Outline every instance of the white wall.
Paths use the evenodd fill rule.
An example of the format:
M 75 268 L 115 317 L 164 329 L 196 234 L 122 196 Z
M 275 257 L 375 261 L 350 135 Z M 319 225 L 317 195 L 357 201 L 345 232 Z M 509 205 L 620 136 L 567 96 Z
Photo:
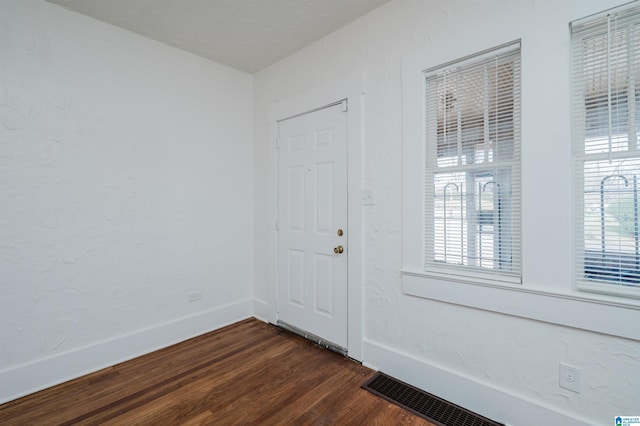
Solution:
M 636 414 L 640 403 L 640 345 L 639 341 L 405 295 L 401 287 L 402 169 L 402 59 L 418 55 L 430 57 L 434 65 L 522 37 L 523 121 L 523 218 L 524 282 L 551 289 L 571 285 L 568 21 L 619 4 L 624 0 L 512 1 L 396 0 L 261 72 L 252 77 L 37 0 L 0 0 L 0 351 L 0 402 L 251 315 L 251 296 L 263 305 L 267 300 L 268 223 L 267 156 L 268 137 L 267 112 L 272 105 L 345 76 L 363 72 L 365 77 L 365 141 L 363 187 L 373 190 L 376 205 L 364 207 L 364 360 L 390 373 L 496 419 L 518 425 L 563 424 L 611 424 L 614 414 Z M 580 395 L 558 388 L 558 362 L 580 365 L 584 378 Z M 550 222 L 549 211 L 538 208 L 541 199 L 559 203 L 561 213 Z M 555 225 L 553 245 L 537 230 L 551 222 Z M 188 304 L 188 294 L 202 292 L 202 301 Z M 544 182 L 557 183 L 550 195 Z
M 174 49 L 39 0 L 0 0 L 0 402 L 100 367 L 196 335 L 251 315 L 253 238 L 252 105 L 252 76 Z M 189 293 L 201 293 L 202 300 L 189 304 Z
M 624 2 L 620 0 L 587 0 L 533 1 L 395 0 L 254 76 L 254 177 L 256 213 L 273 207 L 266 194 L 270 139 L 266 115 L 272 105 L 355 72 L 365 73 L 363 188 L 373 190 L 376 205 L 364 207 L 364 362 L 497 420 L 516 425 L 567 424 L 612 424 L 614 416 L 635 413 L 640 409 L 640 341 L 606 334 L 410 296 L 402 292 L 401 270 L 402 266 L 402 63 L 406 58 L 425 57 L 434 66 L 517 39 L 522 39 L 523 230 L 523 284 L 555 291 L 572 292 L 570 148 L 569 22 Z M 268 302 L 266 250 L 270 227 L 263 215 L 255 215 L 255 296 L 259 301 Z M 561 361 L 581 367 L 582 383 L 580 394 L 558 388 L 558 366 Z M 557 213 L 541 207 L 541 200 L 559 206 Z M 640 320 L 640 310 L 631 315 Z M 550 234 L 538 231 L 546 226 Z

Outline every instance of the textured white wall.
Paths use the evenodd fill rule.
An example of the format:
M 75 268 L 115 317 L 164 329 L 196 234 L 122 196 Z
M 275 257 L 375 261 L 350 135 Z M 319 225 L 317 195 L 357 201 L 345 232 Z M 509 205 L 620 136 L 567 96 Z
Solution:
M 40 0 L 0 0 L 0 373 L 105 341 L 248 300 L 252 297 L 253 214 L 252 129 L 252 80 L 251 76 L 88 18 Z M 189 304 L 188 294 L 200 292 L 203 300 Z M 183 328 L 182 339 L 197 332 Z
M 624 2 L 620 0 L 559 1 L 509 0 L 474 1 L 452 0 L 395 0 L 254 76 L 254 173 L 256 212 L 268 210 L 266 179 L 269 138 L 265 115 L 270 105 L 354 72 L 364 71 L 366 83 L 364 130 L 364 187 L 373 190 L 376 205 L 364 208 L 364 295 L 364 334 L 368 344 L 453 374 L 543 408 L 575 420 L 574 424 L 611 424 L 614 415 L 638 412 L 640 405 L 640 342 L 558 325 L 417 298 L 403 294 L 401 285 L 402 249 L 402 59 L 415 56 L 431 58 L 433 66 L 517 39 L 522 38 L 523 240 L 525 283 L 548 288 L 571 289 L 571 217 L 569 91 L 569 22 Z M 265 250 L 268 226 L 263 217 L 256 214 L 255 298 L 267 301 Z M 558 387 L 558 362 L 571 363 L 582 368 L 582 389 L 579 395 Z M 513 424 L 540 425 L 540 418 L 517 412 L 515 405 L 487 409 Z M 428 389 L 431 385 L 389 358 L 376 359 L 378 365 Z M 456 395 L 456 390 L 437 383 L 460 403 L 486 409 L 484 394 Z M 560 214 L 541 207 L 541 200 L 559 205 Z M 552 243 L 539 230 L 546 226 L 553 237 Z M 365 347 L 364 360 L 369 361 Z

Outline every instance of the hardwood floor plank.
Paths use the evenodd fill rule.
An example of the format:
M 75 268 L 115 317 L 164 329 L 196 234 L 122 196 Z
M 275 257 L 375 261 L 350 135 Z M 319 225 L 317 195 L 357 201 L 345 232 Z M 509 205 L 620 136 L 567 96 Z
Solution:
M 215 417 L 212 412 L 207 411 L 195 416 L 188 419 L 181 424 L 184 426 L 197 426 L 213 424 L 215 423 Z
M 215 332 L 203 335 L 182 343 L 154 352 L 152 360 L 142 357 L 93 373 L 82 378 L 87 386 L 78 386 L 74 380 L 55 387 L 56 393 L 53 398 L 49 389 L 6 404 L 0 412 L 0 425 L 5 416 L 17 411 L 22 414 L 15 416 L 16 425 L 21 422 L 40 424 L 64 424 L 64 419 L 68 419 L 68 413 L 60 409 L 59 401 L 63 400 L 71 404 L 82 403 L 85 417 L 93 410 L 105 411 L 111 406 L 121 405 L 123 397 L 133 399 L 159 383 L 173 378 L 193 368 L 194 360 L 209 359 L 216 356 L 222 360 L 234 351 L 239 351 L 252 345 L 255 341 L 250 334 L 244 337 L 243 333 L 251 333 L 258 324 L 242 322 L 237 324 L 237 333 L 224 328 Z M 22 404 L 30 405 L 30 399 L 39 396 L 39 411 L 21 409 Z M 214 343 L 220 343 L 213 351 L 212 348 Z M 206 346 L 199 343 L 207 342 Z M 76 418 L 75 422 L 83 419 Z
M 305 361 L 301 363 L 292 361 L 299 359 L 301 355 L 293 351 L 287 354 L 286 359 L 280 360 L 276 359 L 262 370 L 258 376 L 260 385 L 252 390 L 246 389 L 243 396 L 235 400 L 220 401 L 214 406 L 210 407 L 211 411 L 223 422 L 228 421 L 237 421 L 244 424 L 254 424 L 268 418 L 273 411 L 289 409 L 289 404 L 299 396 L 300 391 L 312 389 L 321 384 L 327 374 L 324 368 L 313 368 L 322 364 L 324 353 L 320 350 L 305 353 Z M 276 369 L 271 374 L 270 369 Z M 284 368 L 280 368 L 281 364 Z
M 0 422 L 3 426 L 26 425 L 124 425 L 291 424 L 311 425 L 344 424 L 386 424 L 431 425 L 422 419 L 361 389 L 360 385 L 375 373 L 354 362 L 271 325 L 249 319 L 221 329 L 36 393 L 0 406 Z
M 246 389 L 241 386 L 234 385 L 234 382 L 250 382 L 259 383 L 261 379 L 259 375 L 263 367 L 230 358 L 224 361 L 228 366 L 223 365 L 215 371 L 202 371 L 200 376 L 193 376 L 178 383 L 180 388 L 148 402 L 147 405 L 152 406 L 156 413 L 148 419 L 150 424 L 159 421 L 177 424 L 182 421 L 185 413 L 190 414 L 189 411 L 200 412 L 216 406 L 225 407 L 246 394 Z M 137 410 L 131 410 L 127 413 L 122 415 L 118 418 L 125 422 L 127 418 L 134 419 L 137 415 Z M 264 356 L 269 350 L 258 348 L 260 356 Z M 247 352 L 248 358 L 252 359 L 254 354 Z M 273 342 L 269 341 L 270 346 L 276 350 Z
M 160 382 L 154 383 L 147 387 L 102 407 L 98 407 L 94 411 L 69 421 L 69 425 L 78 423 L 86 419 L 93 421 L 105 422 L 110 419 L 131 412 L 135 413 L 138 409 L 146 404 L 156 405 L 158 401 L 162 401 L 162 396 L 169 395 L 171 399 L 182 389 L 185 384 L 196 379 L 201 375 L 205 376 L 210 386 L 215 386 L 217 381 L 211 379 L 216 376 L 214 371 L 219 369 L 216 364 L 222 362 L 238 362 L 238 359 L 250 354 L 256 345 L 258 349 L 263 345 L 273 345 L 274 341 L 267 336 L 263 336 L 253 339 L 236 348 L 232 351 L 225 351 L 214 358 L 205 360 L 200 364 L 193 366 L 193 363 L 187 364 L 192 366 L 189 370 L 180 371 Z
M 301 401 L 301 415 L 294 420 L 298 423 L 307 423 L 315 419 L 325 419 L 329 422 L 334 423 L 338 421 L 337 417 L 344 405 L 344 400 L 350 400 L 354 397 L 354 393 L 358 393 L 362 390 L 358 388 L 367 377 L 369 375 L 363 373 L 356 375 L 351 374 L 344 377 L 341 375 L 335 377 L 328 381 L 328 385 L 327 393 L 313 402 L 314 394 L 309 392 L 305 401 Z M 309 405 L 308 409 L 304 410 L 305 403 Z

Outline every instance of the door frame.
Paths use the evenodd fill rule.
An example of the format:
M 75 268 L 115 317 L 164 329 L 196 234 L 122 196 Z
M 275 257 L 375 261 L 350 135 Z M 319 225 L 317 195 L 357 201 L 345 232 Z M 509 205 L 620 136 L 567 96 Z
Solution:
M 347 348 L 349 357 L 359 361 L 363 359 L 362 317 L 363 265 L 363 216 L 362 212 L 363 168 L 362 164 L 364 111 L 363 107 L 364 95 L 364 80 L 361 73 L 355 73 L 343 78 L 306 91 L 269 106 L 267 113 L 269 132 L 267 156 L 268 190 L 267 232 L 268 266 L 267 287 L 268 285 L 267 316 L 270 323 L 277 323 L 277 303 L 278 235 L 276 230 L 277 212 L 278 154 L 277 149 L 278 121 L 322 108 L 343 100 L 348 101 L 347 132 L 347 161 L 348 175 L 347 200 L 348 217 L 347 221 L 349 246 L 347 286 L 348 301 L 347 330 L 348 335 Z

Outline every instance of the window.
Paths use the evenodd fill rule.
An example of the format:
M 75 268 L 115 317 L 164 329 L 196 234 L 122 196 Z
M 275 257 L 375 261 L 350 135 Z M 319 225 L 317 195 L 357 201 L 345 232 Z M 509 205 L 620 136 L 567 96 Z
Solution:
M 476 276 L 488 276 L 492 279 L 520 282 L 520 69 L 520 43 L 518 42 L 425 72 L 426 86 L 425 259 L 425 269 L 429 271 Z
M 628 7 L 572 23 L 573 83 L 573 146 L 575 191 L 577 204 L 576 233 L 576 282 L 579 289 L 640 297 L 640 259 L 638 209 L 638 177 L 640 173 L 640 141 L 638 137 L 640 120 L 640 7 Z
M 607 83 L 593 74 L 603 59 L 593 56 L 603 41 L 593 35 L 575 36 L 579 28 L 593 30 L 597 15 L 568 26 L 570 19 L 558 19 L 550 24 L 550 37 L 536 37 L 536 22 L 524 23 L 527 49 L 521 49 L 519 40 L 464 58 L 469 45 L 481 46 L 482 40 L 475 39 L 410 54 L 402 60 L 402 292 L 407 295 L 633 339 L 640 338 L 637 322 L 640 298 L 585 291 L 586 286 L 640 292 L 640 286 L 616 283 L 609 264 L 617 264 L 617 277 L 628 280 L 635 265 L 636 225 L 634 183 L 640 187 L 636 173 L 628 172 L 640 162 L 629 149 L 640 150 L 640 107 L 626 99 L 640 96 L 637 72 L 625 78 L 629 87 L 624 91 L 621 77 L 612 78 L 611 127 L 609 121 Z M 591 68 L 575 87 L 571 71 L 586 69 Z M 562 11 L 566 17 L 593 8 L 586 5 Z M 506 40 L 520 30 L 506 26 L 502 35 Z M 611 19 L 611 27 L 620 31 L 624 18 Z M 627 62 L 640 57 L 640 50 L 626 53 Z M 589 230 L 589 252 L 585 253 L 585 229 Z M 583 121 L 575 127 L 571 119 L 581 115 Z M 585 228 L 584 205 L 591 221 Z M 569 43 L 572 32 L 580 44 Z M 521 124 L 521 109 L 529 118 Z M 554 35 L 566 34 L 566 43 Z M 521 76 L 530 76 L 526 85 L 522 81 Z M 585 188 L 585 176 L 593 181 Z M 603 215 L 606 227 L 599 226 Z M 573 231 L 577 221 L 578 237 Z

